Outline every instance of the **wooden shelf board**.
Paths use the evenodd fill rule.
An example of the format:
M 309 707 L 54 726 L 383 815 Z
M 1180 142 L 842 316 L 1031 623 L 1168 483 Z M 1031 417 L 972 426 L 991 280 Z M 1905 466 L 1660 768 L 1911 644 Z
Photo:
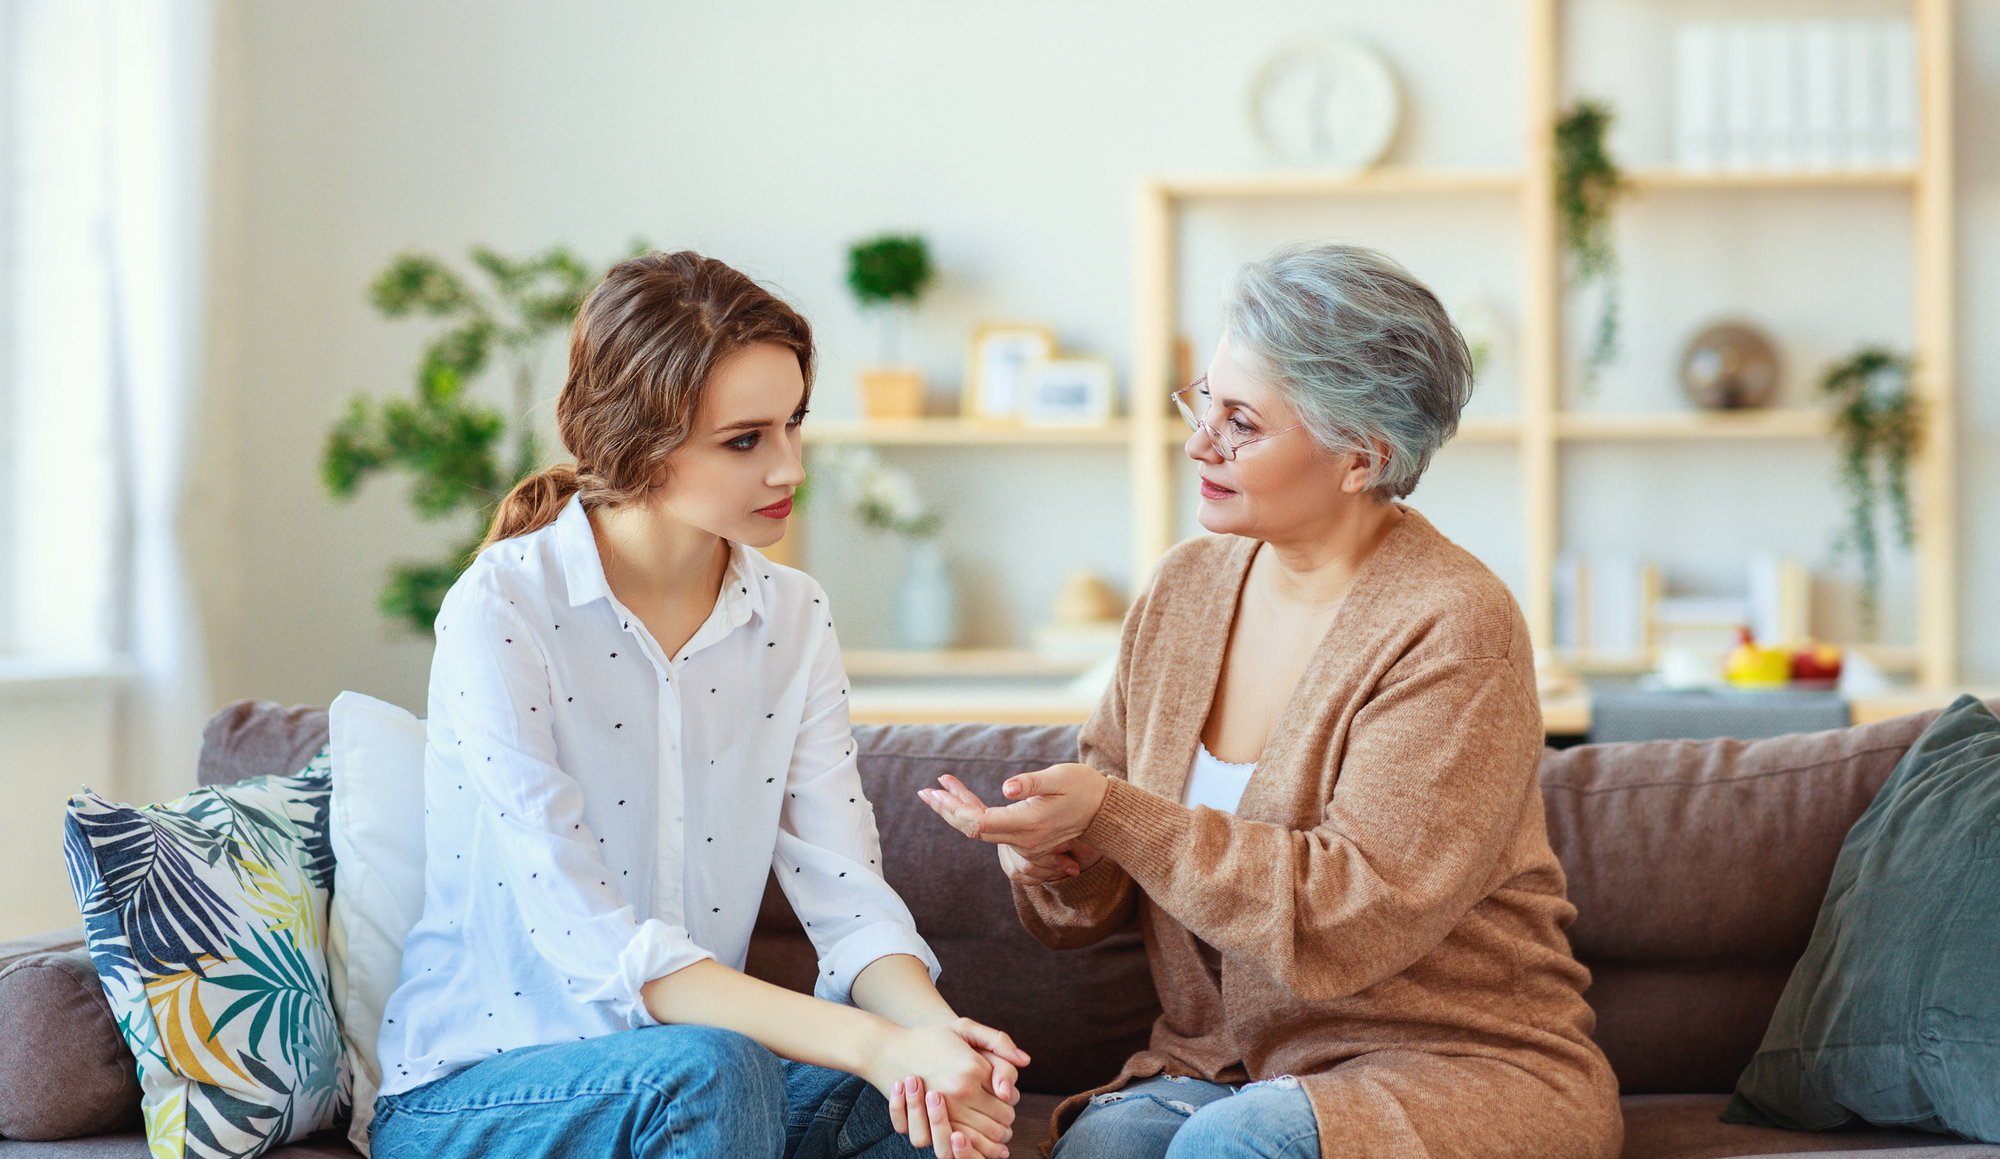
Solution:
M 1697 172 L 1661 168 L 1631 171 L 1626 176 L 1635 191 L 1716 189 L 1721 190 L 1803 188 L 1801 189 L 1913 187 L 1918 177 L 1915 170 L 1884 170 L 1805 172 Z
M 905 686 L 875 689 L 856 687 L 850 697 L 850 716 L 853 723 L 874 725 L 955 723 L 1036 724 L 1081 724 L 1097 708 L 1097 702 L 1043 690 L 955 689 L 946 688 L 916 689 Z M 1544 733 L 1552 735 L 1586 733 L 1589 726 L 1589 703 L 1587 693 L 1574 693 L 1543 698 Z
M 1050 660 L 1029 649 L 959 649 L 939 651 L 849 650 L 842 655 L 850 678 L 1004 677 L 1061 677 L 1079 674 L 1091 666 L 1092 660 Z
M 1899 716 L 1946 707 L 1960 695 L 1969 693 L 1989 702 L 2000 695 L 2000 687 L 1987 686 L 1940 689 L 1909 688 L 1892 690 L 1882 694 L 1849 698 L 1851 720 L 1854 725 L 1872 724 Z
M 1156 178 L 1153 186 L 1166 197 L 1183 200 L 1281 198 L 1351 195 L 1430 193 L 1518 193 L 1522 180 L 1517 172 L 1501 170 L 1462 170 L 1385 167 L 1355 171 L 1299 170 L 1174 175 Z
M 864 686 L 854 688 L 850 696 L 850 719 L 856 724 L 920 724 L 969 722 L 1007 724 L 1081 724 L 1097 707 L 1096 700 L 1067 696 L 1058 691 L 976 689 L 960 691 L 948 688 L 916 689 L 905 687 L 870 689 Z
M 1025 427 L 981 423 L 952 417 L 927 417 L 901 420 L 836 420 L 807 422 L 802 429 L 804 441 L 807 445 L 854 444 L 944 446 L 1018 446 L 1087 445 L 1124 446 L 1130 441 L 1130 423 L 1122 418 L 1101 426 L 1081 428 Z
M 1771 408 L 1730 412 L 1694 411 L 1655 413 L 1623 413 L 1561 412 L 1555 417 L 1558 437 L 1571 440 L 1791 439 L 1824 437 L 1832 429 L 1829 412 L 1813 408 Z

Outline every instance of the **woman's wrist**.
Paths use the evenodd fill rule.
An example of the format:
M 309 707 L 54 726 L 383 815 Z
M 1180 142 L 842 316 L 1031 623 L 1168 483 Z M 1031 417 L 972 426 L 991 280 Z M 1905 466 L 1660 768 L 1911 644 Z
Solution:
M 902 1076 L 890 1076 L 886 1079 L 877 1073 L 883 1063 L 892 1053 L 899 1038 L 906 1030 L 889 1019 L 857 1008 L 843 1006 L 842 1011 L 853 1019 L 838 1037 L 841 1041 L 835 1052 L 843 1056 L 841 1062 L 833 1068 L 864 1077 L 886 1089 L 886 1083 Z

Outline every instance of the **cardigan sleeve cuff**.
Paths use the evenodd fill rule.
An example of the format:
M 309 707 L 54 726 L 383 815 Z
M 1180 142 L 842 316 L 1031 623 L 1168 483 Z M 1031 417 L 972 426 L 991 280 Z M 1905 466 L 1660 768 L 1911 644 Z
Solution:
M 1186 807 L 1139 788 L 1120 778 L 1108 778 L 1106 795 L 1094 819 L 1081 839 L 1115 861 L 1142 886 L 1160 883 L 1170 875 L 1178 859 L 1178 851 L 1187 839 L 1192 814 Z M 1090 875 L 1084 874 L 1073 880 L 1081 882 Z
M 1043 884 L 1039 889 L 1043 895 L 1064 909 L 1092 914 L 1116 900 L 1121 884 L 1114 859 L 1107 855 L 1079 874 Z

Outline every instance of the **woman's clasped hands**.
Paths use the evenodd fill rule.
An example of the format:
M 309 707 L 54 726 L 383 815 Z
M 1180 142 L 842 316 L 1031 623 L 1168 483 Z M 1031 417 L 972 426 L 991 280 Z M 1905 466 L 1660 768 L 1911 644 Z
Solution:
M 949 775 L 939 777 L 940 788 L 918 790 L 921 799 L 963 835 L 997 845 L 1001 864 L 1011 880 L 1024 884 L 1044 884 L 1082 873 L 1098 862 L 1102 854 L 1080 839 L 1101 808 L 1107 789 L 1107 778 L 1089 765 L 1068 763 L 1008 778 L 1001 792 L 1016 804 L 990 808 L 957 779 Z
M 906 1136 L 915 1148 L 931 1147 L 940 1159 L 1006 1159 L 1015 1107 L 1019 1100 L 1017 1070 L 1030 1060 L 1004 1033 L 962 1017 L 944 1025 L 897 1028 L 878 1054 L 870 1079 L 885 1093 L 895 1131 Z M 901 1073 L 906 1077 L 884 1083 L 881 1076 Z

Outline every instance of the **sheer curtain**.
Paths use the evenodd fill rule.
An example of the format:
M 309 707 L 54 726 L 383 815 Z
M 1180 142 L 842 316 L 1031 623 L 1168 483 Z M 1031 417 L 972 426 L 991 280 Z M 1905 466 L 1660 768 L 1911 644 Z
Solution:
M 102 669 L 122 674 L 120 793 L 137 800 L 160 800 L 191 786 L 200 725 L 209 700 L 198 628 L 177 533 L 199 332 L 210 15 L 206 0 L 0 0 L 5 12 L 7 190 L 4 520 L 6 621 L 0 643 L 18 672 Z

